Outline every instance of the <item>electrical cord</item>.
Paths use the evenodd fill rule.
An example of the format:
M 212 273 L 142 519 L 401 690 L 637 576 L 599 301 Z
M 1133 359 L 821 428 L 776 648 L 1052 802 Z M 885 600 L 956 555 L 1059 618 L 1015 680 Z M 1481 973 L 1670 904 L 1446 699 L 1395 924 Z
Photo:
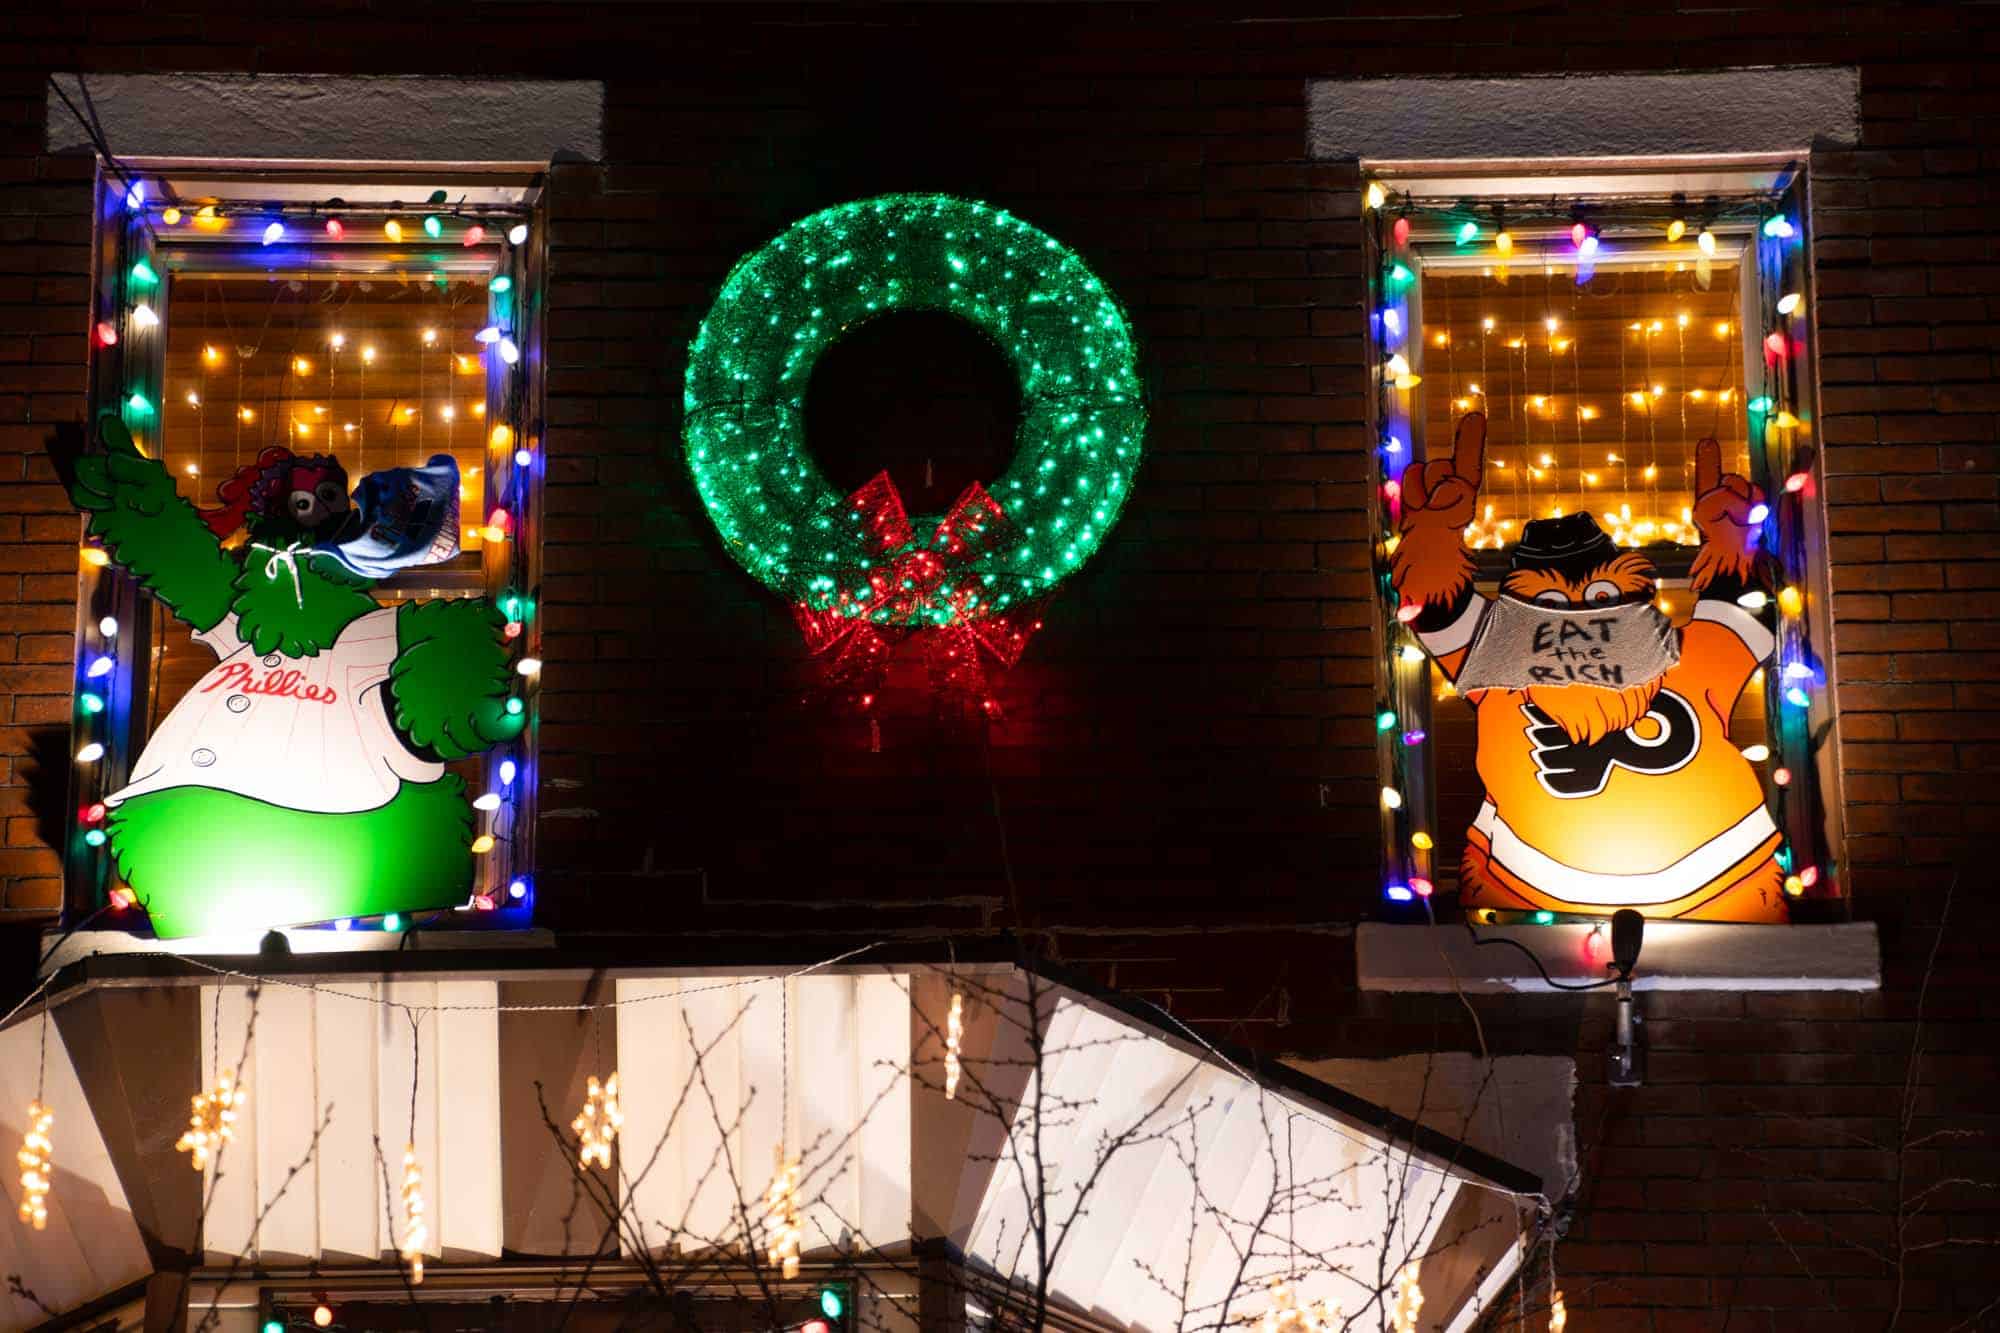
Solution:
M 1476 946 L 1484 947 L 1502 945 L 1516 949 L 1528 958 L 1547 985 L 1553 989 L 1567 991 L 1587 991 L 1617 984 L 1623 978 L 1616 976 L 1593 982 L 1569 983 L 1557 981 L 1549 973 L 1538 956 L 1526 946 L 1511 938 L 1501 937 L 1486 939 L 1479 937 L 1470 921 L 1465 921 L 1465 928 Z

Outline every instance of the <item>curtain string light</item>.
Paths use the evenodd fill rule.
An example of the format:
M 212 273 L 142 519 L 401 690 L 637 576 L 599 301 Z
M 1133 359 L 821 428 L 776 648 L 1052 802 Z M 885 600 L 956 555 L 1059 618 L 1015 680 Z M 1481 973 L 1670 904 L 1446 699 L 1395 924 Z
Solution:
M 963 993 L 954 988 L 948 1015 L 944 1065 L 944 1094 L 948 1100 L 954 1100 L 962 1072 L 961 1049 L 964 1030 L 963 1019 Z

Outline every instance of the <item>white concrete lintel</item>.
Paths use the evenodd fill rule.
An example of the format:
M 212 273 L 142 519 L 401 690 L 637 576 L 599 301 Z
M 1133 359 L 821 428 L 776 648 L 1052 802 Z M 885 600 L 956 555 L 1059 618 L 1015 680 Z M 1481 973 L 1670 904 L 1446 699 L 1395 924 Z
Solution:
M 1880 948 L 1875 924 L 1747 925 L 1648 921 L 1633 984 L 1635 990 L 1724 990 L 1749 991 L 1875 990 L 1880 988 Z M 1434 926 L 1364 923 L 1357 930 L 1358 973 L 1361 989 L 1392 992 L 1551 993 L 1550 988 L 1521 951 L 1498 944 L 1478 944 L 1464 925 Z M 1553 979 L 1568 984 L 1606 979 L 1610 948 L 1608 925 L 1563 923 L 1545 926 L 1478 926 L 1479 941 L 1512 940 L 1533 951 Z
M 539 948 L 554 948 L 554 934 L 542 928 L 462 930 L 443 928 L 405 932 L 287 928 L 278 930 L 294 955 L 407 951 L 420 952 Z M 70 964 L 95 955 L 128 954 L 166 954 L 199 958 L 258 957 L 264 932 L 186 937 L 162 940 L 115 930 L 81 930 L 64 936 L 60 930 L 44 932 L 44 956 L 38 972 L 44 977 Z
M 1312 81 L 1309 91 L 1309 151 L 1314 158 L 1409 159 L 1606 158 L 1758 153 L 1798 154 L 1816 144 L 1851 146 L 1860 138 L 1859 72 L 1851 66 L 1741 68 L 1699 72 L 1575 74 L 1501 78 L 1438 77 Z

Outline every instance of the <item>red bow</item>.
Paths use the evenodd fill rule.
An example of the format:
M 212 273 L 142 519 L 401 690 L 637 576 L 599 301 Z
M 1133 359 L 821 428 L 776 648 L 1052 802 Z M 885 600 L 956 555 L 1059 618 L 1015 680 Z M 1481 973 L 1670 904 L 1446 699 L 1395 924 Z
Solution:
M 966 488 L 937 526 L 928 543 L 913 543 L 914 531 L 895 484 L 883 471 L 849 497 L 849 507 L 860 517 L 872 558 L 864 567 L 837 572 L 834 599 L 822 610 L 801 603 L 793 609 L 811 653 L 822 659 L 824 676 L 832 685 L 869 692 L 877 685 L 898 643 L 914 633 L 924 639 L 934 692 L 973 698 L 988 712 L 993 711 L 982 655 L 989 655 L 1006 668 L 1016 664 L 1039 623 L 1036 605 L 1015 603 L 1002 611 L 993 601 L 978 570 L 981 560 L 1013 543 L 1013 527 L 998 502 L 977 482 Z

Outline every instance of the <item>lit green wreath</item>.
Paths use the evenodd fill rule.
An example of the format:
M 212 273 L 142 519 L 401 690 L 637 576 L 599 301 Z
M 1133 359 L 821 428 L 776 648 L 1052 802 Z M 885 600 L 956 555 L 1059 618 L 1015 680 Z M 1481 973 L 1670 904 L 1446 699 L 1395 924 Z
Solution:
M 803 219 L 734 267 L 692 345 L 686 380 L 684 442 L 697 489 L 730 552 L 749 572 L 807 613 L 903 627 L 964 625 L 1044 594 L 1087 560 L 1116 521 L 1140 458 L 1145 416 L 1132 334 L 1119 304 L 1077 255 L 1028 223 L 986 204 L 935 194 L 893 194 L 834 207 Z M 910 519 L 884 476 L 849 498 L 828 484 L 805 448 L 804 401 L 815 360 L 839 337 L 870 318 L 896 310 L 950 311 L 985 331 L 1013 363 L 1024 405 L 1012 466 L 988 491 L 974 487 L 943 517 Z

